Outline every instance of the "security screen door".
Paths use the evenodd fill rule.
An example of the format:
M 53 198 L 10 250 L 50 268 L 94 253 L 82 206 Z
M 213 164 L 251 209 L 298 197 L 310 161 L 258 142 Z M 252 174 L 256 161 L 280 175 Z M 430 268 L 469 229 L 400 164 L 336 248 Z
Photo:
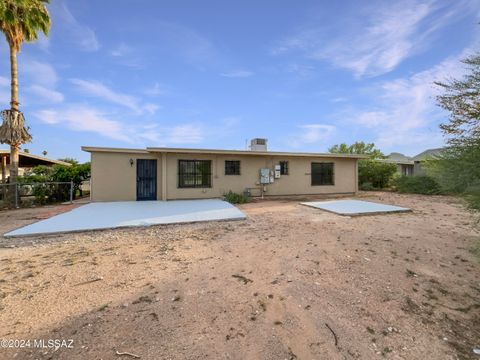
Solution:
M 137 201 L 150 200 L 156 200 L 157 196 L 157 191 L 156 187 L 157 181 L 157 160 L 153 159 L 137 159 Z

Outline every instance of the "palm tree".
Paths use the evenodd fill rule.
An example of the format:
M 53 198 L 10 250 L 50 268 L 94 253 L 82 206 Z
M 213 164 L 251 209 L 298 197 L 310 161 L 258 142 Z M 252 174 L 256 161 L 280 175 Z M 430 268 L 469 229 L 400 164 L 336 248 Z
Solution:
M 4 33 L 10 50 L 11 79 L 11 109 L 0 112 L 4 122 L 0 126 L 0 143 L 10 144 L 10 183 L 16 183 L 18 174 L 19 151 L 20 145 L 29 142 L 32 136 L 28 133 L 29 128 L 25 126 L 25 120 L 23 115 L 19 110 L 18 85 L 17 54 L 20 50 L 22 43 L 37 40 L 40 31 L 47 35 L 51 24 L 49 14 L 45 5 L 50 2 L 47 0 L 0 0 L 0 31 Z

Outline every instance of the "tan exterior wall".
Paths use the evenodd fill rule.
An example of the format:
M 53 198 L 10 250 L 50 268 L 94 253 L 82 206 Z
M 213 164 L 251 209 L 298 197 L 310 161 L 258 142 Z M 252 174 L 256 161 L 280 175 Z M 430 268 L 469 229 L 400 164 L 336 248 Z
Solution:
M 317 194 L 348 193 L 356 192 L 356 159 L 303 158 L 299 157 L 287 157 L 283 158 L 275 157 L 251 156 L 209 155 L 202 156 L 196 155 L 168 154 L 167 161 L 167 189 L 168 199 L 210 198 L 220 197 L 230 190 L 242 194 L 246 188 L 260 188 L 259 182 L 259 170 L 264 167 L 272 169 L 281 161 L 289 161 L 289 175 L 282 175 L 279 179 L 275 179 L 274 183 L 267 185 L 265 195 L 294 195 Z M 183 159 L 212 160 L 212 188 L 178 188 L 178 161 Z M 334 162 L 335 185 L 317 186 L 311 186 L 311 162 Z M 241 175 L 224 175 L 225 160 L 241 160 Z
M 136 200 L 136 159 L 157 159 L 157 194 L 160 194 L 161 184 L 161 157 L 155 154 L 121 153 L 95 152 L 91 154 L 91 199 L 94 201 L 121 201 Z M 130 158 L 134 161 L 133 166 L 130 165 Z
M 353 193 L 357 191 L 357 160 L 348 158 L 302 157 L 293 157 L 233 155 L 165 154 L 166 166 L 162 166 L 162 153 L 152 153 L 140 154 L 136 153 L 92 152 L 92 161 L 91 197 L 93 201 L 107 201 L 136 200 L 136 159 L 157 159 L 157 199 L 167 199 L 218 198 L 230 190 L 242 194 L 246 188 L 257 188 L 253 195 L 260 194 L 259 175 L 259 169 L 265 167 L 272 169 L 281 161 L 289 161 L 289 175 L 283 175 L 272 184 L 266 186 L 265 196 L 299 195 L 318 194 L 336 194 Z M 178 160 L 190 160 L 188 159 L 205 160 L 212 160 L 212 188 L 178 188 Z M 311 186 L 311 162 L 334 162 L 334 185 Z M 225 175 L 225 160 L 241 160 L 241 175 Z M 130 166 L 130 159 L 134 159 L 134 165 Z M 162 178 L 166 180 L 162 189 Z

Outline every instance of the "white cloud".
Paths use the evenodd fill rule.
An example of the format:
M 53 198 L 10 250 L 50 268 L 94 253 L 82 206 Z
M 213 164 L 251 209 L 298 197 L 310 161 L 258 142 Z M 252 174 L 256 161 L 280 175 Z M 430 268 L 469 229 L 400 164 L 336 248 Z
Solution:
M 145 89 L 144 93 L 147 95 L 152 96 L 158 96 L 163 95 L 168 93 L 168 91 L 162 86 L 158 83 L 155 83 L 154 85 L 146 89 Z
M 52 125 L 52 124 L 56 124 L 60 122 L 61 120 L 57 111 L 53 110 L 41 110 L 34 114 L 38 119 L 44 123 Z
M 46 52 L 48 52 L 50 47 L 50 38 L 46 36 L 42 33 L 41 32 L 35 44 L 41 49 Z
M 38 111 L 35 115 L 41 121 L 47 124 L 53 125 L 58 124 L 67 126 L 70 129 L 75 131 L 90 132 L 96 133 L 105 137 L 126 142 L 132 142 L 131 134 L 127 131 L 121 122 L 107 118 L 105 114 L 98 110 L 87 106 L 73 106 L 69 108 L 61 110 L 55 110 L 51 109 Z
M 243 78 L 252 76 L 254 73 L 250 71 L 246 70 L 234 70 L 232 71 L 219 74 L 224 77 L 233 78 Z
M 336 127 L 332 125 L 314 123 L 316 124 L 307 124 L 298 126 L 300 131 L 292 135 L 289 141 L 289 146 L 296 148 L 311 144 L 319 143 L 329 138 L 336 131 Z
M 380 111 L 367 111 L 359 114 L 356 118 L 356 122 L 369 128 L 373 128 L 379 126 L 381 126 L 385 121 L 388 115 L 384 112 Z
M 89 27 L 80 23 L 73 15 L 67 6 L 65 1 L 62 2 L 54 2 L 52 8 L 52 12 L 57 19 L 61 20 L 64 24 L 65 34 L 67 39 L 71 39 L 82 51 L 96 51 L 101 47 L 94 31 Z
M 122 57 L 130 54 L 133 52 L 133 48 L 130 46 L 124 43 L 120 43 L 120 44 L 116 46 L 112 51 L 111 49 L 110 55 L 114 57 Z
M 432 34 L 452 21 L 468 14 L 473 2 L 469 0 L 461 0 L 454 3 L 447 3 L 436 0 L 427 0 L 421 1 L 405 0 L 401 1 L 376 3 L 368 8 L 369 12 L 365 14 L 357 12 L 340 23 L 341 28 L 335 36 L 335 31 L 316 25 L 308 27 L 285 39 L 278 44 L 272 53 L 277 54 L 293 51 L 300 51 L 309 59 L 330 61 L 334 66 L 350 70 L 357 76 L 373 76 L 389 72 L 398 66 L 402 61 L 416 53 L 423 51 L 427 47 Z
M 460 59 L 465 58 L 470 51 L 466 50 L 456 57 L 449 58 L 432 68 L 415 74 L 409 77 L 384 82 L 371 89 L 371 93 L 377 96 L 369 107 L 375 110 L 359 111 L 350 111 L 347 116 L 354 124 L 368 128 L 375 138 L 376 145 L 389 148 L 411 144 L 422 144 L 423 147 L 436 146 L 441 143 L 441 135 L 438 129 L 438 122 L 446 119 L 445 113 L 436 105 L 435 98 L 439 93 L 440 89 L 434 85 L 434 81 L 444 81 L 449 78 L 459 77 L 463 72 L 463 68 L 460 64 Z
M 26 61 L 24 65 L 20 68 L 28 77 L 31 83 L 35 83 L 39 84 L 44 87 L 53 88 L 57 83 L 59 79 L 56 71 L 53 66 L 47 63 L 36 61 Z
M 173 128 L 168 130 L 166 140 L 167 142 L 175 144 L 185 144 L 200 143 L 204 138 L 203 130 L 201 126 L 197 124 L 184 124 L 186 125 L 181 125 L 173 127 Z
M 161 108 L 160 106 L 155 104 L 149 103 L 146 104 L 142 106 L 142 108 L 144 111 L 152 115 L 156 113 L 157 110 Z
M 111 89 L 99 81 L 78 79 L 70 79 L 71 83 L 77 86 L 80 91 L 85 94 L 92 97 L 97 97 L 108 101 L 118 105 L 126 107 L 139 114 L 146 112 L 152 114 L 160 107 L 154 104 L 141 104 L 139 99 L 137 97 L 117 92 Z
M 208 65 L 211 66 L 215 59 L 216 53 L 215 47 L 210 40 L 203 36 L 198 32 L 190 28 L 177 24 L 166 22 L 155 22 L 155 30 L 158 37 L 158 45 L 170 48 L 170 51 L 178 55 L 185 61 L 200 67 Z
M 164 144 L 193 144 L 198 143 L 204 140 L 204 129 L 202 125 L 197 123 L 188 123 L 172 126 L 161 126 L 157 123 L 126 122 L 119 119 L 119 117 L 87 105 L 69 105 L 60 109 L 44 109 L 38 111 L 33 115 L 43 123 L 54 126 L 60 126 L 74 131 L 94 133 L 104 137 L 140 146 L 146 143 L 158 146 L 159 143 Z
M 315 67 L 311 65 L 306 64 L 292 63 L 293 64 L 289 64 L 285 67 L 285 71 L 289 73 L 292 73 L 304 78 L 308 78 L 312 76 L 314 73 Z
M 58 91 L 46 88 L 40 85 L 33 85 L 29 87 L 28 86 L 27 91 L 36 96 L 42 98 L 42 99 L 52 103 L 59 103 L 63 102 L 64 98 L 64 95 Z

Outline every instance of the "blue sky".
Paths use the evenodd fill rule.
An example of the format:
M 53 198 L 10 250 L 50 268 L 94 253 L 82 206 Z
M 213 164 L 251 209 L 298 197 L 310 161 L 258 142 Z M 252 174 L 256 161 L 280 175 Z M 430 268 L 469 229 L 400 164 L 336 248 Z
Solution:
M 432 81 L 461 76 L 463 69 L 458 60 L 479 49 L 480 2 L 475 0 L 383 1 L 297 1 L 275 0 L 213 1 L 81 0 L 71 1 L 53 0 L 49 8 L 52 18 L 52 28 L 48 39 L 24 45 L 19 56 L 20 76 L 20 103 L 34 138 L 33 142 L 24 146 L 37 155 L 46 149 L 53 159 L 67 156 L 87 161 L 89 156 L 80 150 L 81 145 L 138 148 L 136 147 L 157 146 L 244 149 L 246 138 L 267 137 L 270 150 L 301 151 L 326 151 L 332 144 L 360 140 L 373 142 L 386 153 L 397 150 L 411 156 L 427 148 L 441 146 L 443 139 L 437 125 L 448 117 L 435 104 L 436 89 Z M 6 41 L 0 40 L 0 101 L 5 109 L 9 106 L 9 68 Z

